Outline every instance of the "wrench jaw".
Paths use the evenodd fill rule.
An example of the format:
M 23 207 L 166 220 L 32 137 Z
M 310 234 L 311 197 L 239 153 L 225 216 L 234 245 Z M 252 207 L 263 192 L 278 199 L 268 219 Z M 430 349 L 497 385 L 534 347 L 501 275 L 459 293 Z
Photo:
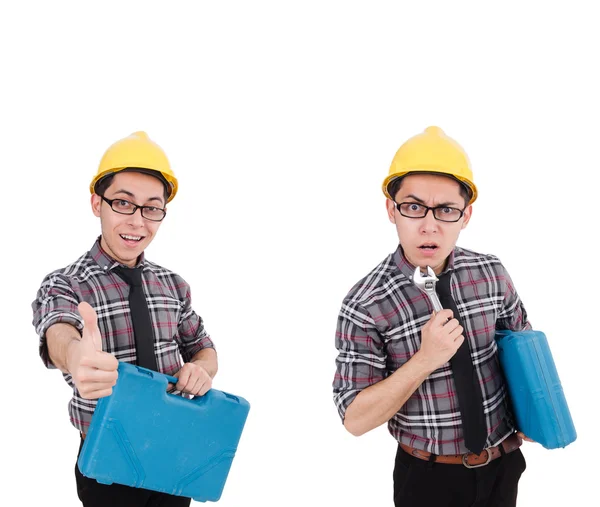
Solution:
M 416 285 L 423 290 L 435 290 L 435 283 L 439 280 L 430 266 L 427 266 L 427 275 L 422 275 L 421 268 L 417 266 L 414 273 L 413 280 Z
M 441 311 L 443 308 L 440 302 L 437 294 L 435 290 L 435 284 L 439 280 L 430 266 L 427 267 L 427 275 L 423 275 L 420 267 L 417 266 L 413 278 L 415 285 L 428 295 L 435 311 Z

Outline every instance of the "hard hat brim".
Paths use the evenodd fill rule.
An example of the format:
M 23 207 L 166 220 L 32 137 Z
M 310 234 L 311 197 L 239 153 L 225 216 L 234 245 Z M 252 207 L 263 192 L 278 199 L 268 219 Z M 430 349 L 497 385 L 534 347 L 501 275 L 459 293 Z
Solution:
M 474 203 L 478 196 L 478 192 L 474 183 L 465 178 L 463 178 L 450 174 L 445 171 L 431 168 L 426 170 L 408 170 L 406 171 L 388 175 L 385 179 L 382 185 L 382 191 L 386 197 L 393 201 L 394 197 L 390 195 L 388 189 L 392 181 L 402 178 L 410 174 L 430 174 L 446 176 L 455 180 L 466 187 L 470 195 L 470 199 L 467 205 L 470 205 Z
M 153 176 L 160 180 L 166 187 L 168 196 L 167 203 L 173 199 L 177 191 L 177 180 L 157 170 L 144 168 L 125 167 L 123 168 L 115 168 L 107 170 L 95 176 L 90 185 L 90 193 L 94 194 L 97 185 L 105 178 L 120 172 L 137 172 Z

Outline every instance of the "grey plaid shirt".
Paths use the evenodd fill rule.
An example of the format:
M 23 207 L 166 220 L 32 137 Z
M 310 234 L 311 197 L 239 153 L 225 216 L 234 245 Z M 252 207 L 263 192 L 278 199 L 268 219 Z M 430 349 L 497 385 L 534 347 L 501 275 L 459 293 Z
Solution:
M 102 338 L 104 351 L 112 354 L 121 362 L 136 363 L 135 342 L 128 300 L 129 285 L 112 271 L 118 264 L 102 250 L 99 238 L 90 251 L 65 268 L 53 272 L 45 277 L 32 304 L 33 314 L 33 324 L 39 337 L 39 351 L 44 364 L 49 368 L 56 368 L 49 360 L 45 334 L 47 329 L 55 323 L 67 323 L 82 331 L 84 325 L 77 309 L 79 303 L 86 300 L 98 314 L 98 324 Z M 172 375 L 180 369 L 183 361 L 188 362 L 201 349 L 215 347 L 204 328 L 202 319 L 192 310 L 189 286 L 179 275 L 146 260 L 143 254 L 137 266 L 143 266 L 142 278 L 155 335 L 154 347 L 159 371 L 165 374 Z M 63 374 L 64 378 L 73 391 L 73 396 L 69 404 L 69 411 L 72 424 L 81 431 L 87 431 L 97 402 L 80 397 L 70 374 Z
M 339 353 L 336 360 L 336 372 L 333 384 L 334 400 L 342 421 L 349 405 L 362 390 L 386 378 L 408 361 L 420 348 L 421 330 L 433 311 L 429 298 L 412 283 L 414 268 L 405 258 L 400 247 L 354 286 L 344 300 L 338 318 L 336 345 Z M 487 446 L 497 445 L 515 430 L 514 420 L 508 404 L 506 388 L 499 363 L 495 334 L 496 329 L 522 330 L 531 328 L 525 310 L 506 270 L 496 256 L 479 254 L 456 246 L 450 257 L 446 271 L 451 271 L 451 291 L 459 311 L 465 337 L 469 342 L 473 361 L 480 382 L 488 431 Z M 387 424 L 389 431 L 399 442 L 437 454 L 458 454 L 468 452 L 463 441 L 460 415 L 451 368 L 448 362 L 429 376 Z

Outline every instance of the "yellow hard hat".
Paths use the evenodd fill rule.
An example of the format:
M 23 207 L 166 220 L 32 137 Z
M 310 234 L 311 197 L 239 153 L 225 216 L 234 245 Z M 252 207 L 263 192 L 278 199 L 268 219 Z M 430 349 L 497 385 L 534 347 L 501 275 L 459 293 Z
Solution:
M 384 181 L 382 187 L 384 194 L 393 201 L 393 197 L 389 194 L 388 187 L 392 180 L 415 172 L 438 173 L 444 174 L 454 177 L 468 187 L 471 194 L 470 205 L 476 200 L 478 194 L 477 189 L 473 181 L 473 175 L 470 162 L 464 149 L 454 140 L 446 135 L 440 127 L 430 126 L 424 132 L 409 139 L 399 148 L 394 157 L 388 175 Z
M 96 184 L 104 177 L 127 168 L 136 168 L 152 170 L 160 173 L 167 182 L 168 190 L 168 203 L 174 198 L 178 188 L 178 182 L 171 168 L 165 152 L 141 130 L 112 144 L 105 152 L 100 162 L 98 170 L 90 185 L 90 191 L 94 194 Z

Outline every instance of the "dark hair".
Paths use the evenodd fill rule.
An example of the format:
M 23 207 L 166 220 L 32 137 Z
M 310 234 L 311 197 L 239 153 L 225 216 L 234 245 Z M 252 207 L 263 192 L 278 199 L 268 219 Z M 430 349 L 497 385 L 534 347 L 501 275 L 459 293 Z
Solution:
M 446 175 L 442 173 L 426 173 L 429 174 L 433 174 L 446 176 L 451 178 L 458 182 L 460 187 L 460 195 L 464 198 L 465 202 L 465 206 L 467 206 L 472 197 L 472 193 L 465 183 L 464 183 L 450 175 Z M 402 176 L 392 180 L 388 185 L 387 188 L 388 193 L 392 198 L 394 200 L 397 193 L 400 189 L 404 176 Z M 417 173 L 408 173 L 411 174 L 419 174 Z
M 120 172 L 138 172 L 154 176 L 162 182 L 164 187 L 164 201 L 167 202 L 170 194 L 168 182 L 165 179 L 160 172 L 148 169 L 134 168 L 126 168 L 117 172 L 108 174 L 108 175 L 102 178 L 95 184 L 94 191 L 97 194 L 103 196 L 112 183 L 114 176 Z

